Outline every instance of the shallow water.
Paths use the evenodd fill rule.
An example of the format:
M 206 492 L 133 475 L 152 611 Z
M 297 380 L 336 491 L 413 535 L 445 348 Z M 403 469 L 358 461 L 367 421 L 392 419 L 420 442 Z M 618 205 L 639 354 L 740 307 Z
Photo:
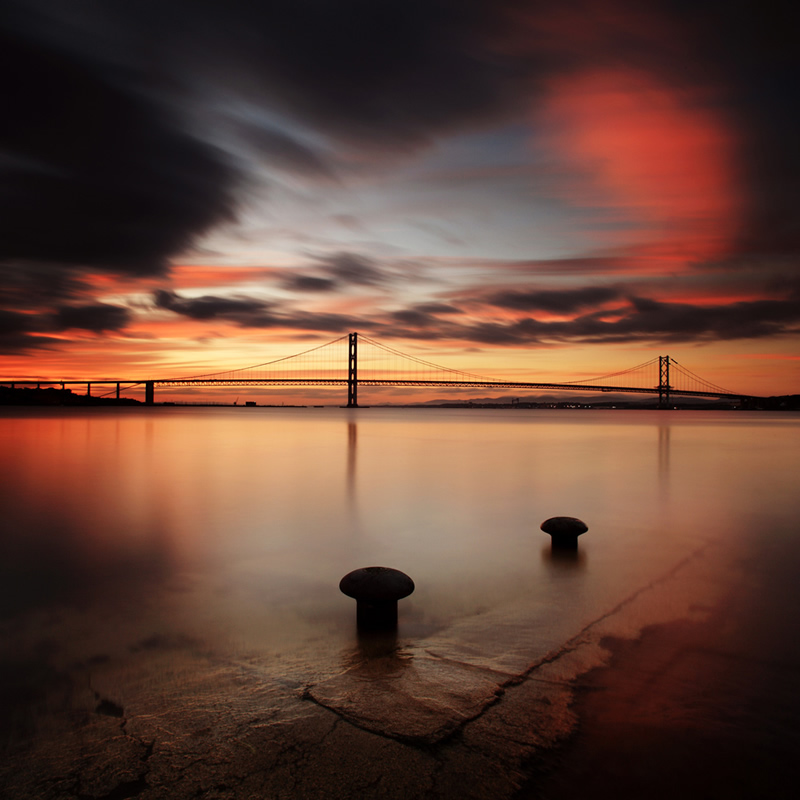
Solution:
M 346 666 L 356 644 L 354 602 L 338 591 L 339 578 L 356 567 L 380 565 L 401 569 L 415 579 L 417 590 L 400 604 L 399 641 L 514 674 L 702 548 L 745 549 L 763 536 L 794 537 L 800 504 L 796 489 L 800 455 L 800 415 L 739 412 L 239 408 L 1 410 L 0 414 L 1 500 L 4 532 L 0 553 L 0 612 L 7 662 L 64 669 L 77 663 L 98 663 L 185 642 L 217 658 L 245 659 L 269 676 L 302 686 L 336 674 Z M 579 516 L 589 527 L 575 556 L 555 558 L 539 523 L 553 515 Z

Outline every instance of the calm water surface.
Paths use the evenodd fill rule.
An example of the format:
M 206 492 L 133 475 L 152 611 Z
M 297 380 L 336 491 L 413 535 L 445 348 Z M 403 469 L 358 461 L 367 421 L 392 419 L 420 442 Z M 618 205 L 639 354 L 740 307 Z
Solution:
M 2 541 L 0 545 L 0 621 L 11 660 L 27 649 L 62 665 L 93 658 L 112 658 L 161 641 L 192 641 L 214 653 L 254 659 L 276 672 L 321 673 L 336 669 L 355 638 L 353 601 L 338 593 L 338 579 L 354 568 L 378 564 L 402 569 L 416 581 L 416 593 L 401 603 L 400 635 L 412 640 L 427 637 L 470 649 L 477 659 L 510 658 L 530 645 L 520 631 L 532 631 L 548 648 L 672 568 L 699 547 L 746 548 L 762 536 L 794 537 L 799 513 L 800 415 L 763 413 L 396 409 L 136 408 L 91 410 L 3 410 L 0 414 Z M 554 559 L 539 523 L 553 515 L 578 516 L 590 525 L 575 559 Z

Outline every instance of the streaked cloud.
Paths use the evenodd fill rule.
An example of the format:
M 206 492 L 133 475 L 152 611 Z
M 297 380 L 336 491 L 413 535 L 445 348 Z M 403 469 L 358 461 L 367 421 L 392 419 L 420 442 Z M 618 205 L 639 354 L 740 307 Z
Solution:
M 282 286 L 290 291 L 301 292 L 330 292 L 335 290 L 337 286 L 337 282 L 330 278 L 299 274 L 289 276 L 283 281 Z
M 4 124 L 0 133 L 0 349 L 37 357 L 36 372 L 70 357 L 89 358 L 83 344 L 102 337 L 119 364 L 162 359 L 192 360 L 178 343 L 241 342 L 244 330 L 261 339 L 314 340 L 356 328 L 383 337 L 454 348 L 587 348 L 681 342 L 694 346 L 753 340 L 783 355 L 798 332 L 797 264 L 800 253 L 797 214 L 799 104 L 793 102 L 800 70 L 790 9 L 779 3 L 756 8 L 712 0 L 693 2 L 623 0 L 527 3 L 516 0 L 352 0 L 257 4 L 248 0 L 99 4 L 86 0 L 7 0 L 0 14 L 0 65 L 4 83 Z
M 236 297 L 204 296 L 189 298 L 178 295 L 175 291 L 157 290 L 154 294 L 155 306 L 195 320 L 202 321 L 220 319 L 236 322 L 237 324 L 252 327 L 270 327 L 275 324 L 275 318 L 271 311 L 275 304 L 252 298 Z
M 101 303 L 97 303 L 89 305 L 77 305 L 60 307 L 55 317 L 55 324 L 61 330 L 80 329 L 101 333 L 109 331 L 118 331 L 125 328 L 129 324 L 132 315 L 129 309 L 119 306 Z
M 496 293 L 487 298 L 487 302 L 491 305 L 521 311 L 545 311 L 557 314 L 570 314 L 584 308 L 594 306 L 616 300 L 620 298 L 619 290 L 608 287 L 585 287 L 580 289 L 525 291 L 508 291 Z

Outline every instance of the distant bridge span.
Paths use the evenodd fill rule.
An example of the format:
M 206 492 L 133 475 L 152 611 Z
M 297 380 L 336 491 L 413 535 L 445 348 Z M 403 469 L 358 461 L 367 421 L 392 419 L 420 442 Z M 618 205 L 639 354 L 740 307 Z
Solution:
M 658 385 L 650 388 L 576 384 L 572 383 L 547 383 L 502 381 L 498 380 L 472 381 L 415 380 L 391 379 L 357 379 L 358 386 L 397 386 L 443 388 L 494 388 L 536 390 L 574 390 L 598 392 L 615 392 L 649 394 L 660 394 Z M 255 379 L 235 381 L 222 379 L 197 381 L 193 380 L 157 380 L 152 383 L 163 386 L 200 385 L 215 386 L 276 385 L 297 385 L 344 386 L 348 384 L 347 379 L 298 379 Z M 673 388 L 664 388 L 664 394 L 697 397 L 711 397 L 733 399 L 740 399 L 748 396 L 724 391 L 713 392 L 684 390 Z M 357 401 L 349 405 L 357 406 Z
M 672 396 L 726 399 L 736 401 L 751 400 L 752 396 L 728 391 L 711 383 L 689 371 L 669 356 L 658 356 L 645 363 L 617 373 L 570 383 L 496 380 L 437 365 L 398 351 L 354 332 L 301 353 L 246 368 L 178 378 L 133 380 L 116 379 L 51 381 L 36 379 L 0 380 L 0 384 L 10 386 L 86 386 L 89 396 L 93 386 L 115 386 L 103 396 L 115 393 L 120 398 L 121 388 L 145 387 L 145 404 L 155 404 L 155 387 L 204 386 L 347 386 L 347 407 L 358 407 L 358 386 L 402 386 L 446 389 L 453 388 L 571 391 L 659 395 L 659 406 L 667 407 Z M 375 352 L 371 353 L 366 370 L 359 362 L 359 342 L 365 342 L 374 350 L 388 355 L 393 364 L 375 366 Z M 344 344 L 346 339 L 346 371 L 343 351 L 337 355 L 338 364 L 324 351 L 332 346 Z M 603 382 L 608 379 L 624 377 L 631 384 L 638 380 L 639 386 Z M 406 362 L 400 370 L 397 364 Z M 677 376 L 680 383 L 671 382 Z

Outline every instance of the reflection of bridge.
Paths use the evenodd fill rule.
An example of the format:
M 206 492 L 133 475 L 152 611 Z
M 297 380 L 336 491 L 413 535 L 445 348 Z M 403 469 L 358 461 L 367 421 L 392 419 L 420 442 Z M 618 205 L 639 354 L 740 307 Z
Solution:
M 300 353 L 249 367 L 172 379 L 55 381 L 33 380 L 1 381 L 6 386 L 58 386 L 79 385 L 87 387 L 87 394 L 91 394 L 93 386 L 116 386 L 116 397 L 120 396 L 121 388 L 145 387 L 145 403 L 154 404 L 155 387 L 203 386 L 288 385 L 347 386 L 347 407 L 358 407 L 358 386 L 407 386 L 437 388 L 500 388 L 508 390 L 559 390 L 658 394 L 661 407 L 669 405 L 671 396 L 704 397 L 744 401 L 748 396 L 723 389 L 696 375 L 667 356 L 659 356 L 629 369 L 614 373 L 567 383 L 541 382 L 518 382 L 492 379 L 441 366 L 401 352 L 357 333 L 351 333 L 335 340 Z

